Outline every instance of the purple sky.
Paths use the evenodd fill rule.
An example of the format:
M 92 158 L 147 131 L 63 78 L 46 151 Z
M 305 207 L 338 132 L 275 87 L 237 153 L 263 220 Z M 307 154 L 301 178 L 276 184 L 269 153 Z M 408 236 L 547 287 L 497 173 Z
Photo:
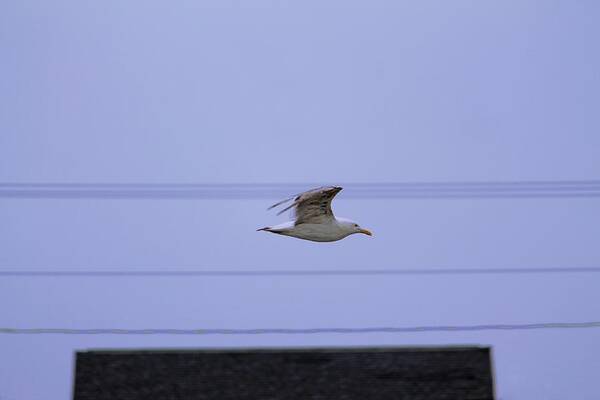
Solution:
M 21 1 L 0 4 L 0 182 L 125 182 L 174 183 L 478 181 L 600 179 L 600 47 L 600 4 L 594 1 L 313 1 L 291 2 L 263 1 Z M 271 200 L 218 200 L 0 199 L 0 270 L 230 269 L 266 269 L 599 267 L 600 201 L 596 199 L 345 200 L 343 191 L 333 204 L 336 214 L 354 219 L 375 233 L 375 237 L 353 236 L 339 243 L 319 244 L 255 232 L 255 228 L 285 220 L 265 211 Z M 0 277 L 0 327 L 127 328 L 287 328 L 489 324 L 600 320 L 599 274 L 583 274 L 340 277 L 54 278 Z M 288 336 L 0 336 L 0 399 L 66 399 L 70 397 L 74 350 L 88 348 L 482 344 L 493 346 L 499 399 L 596 400 L 600 353 L 598 329 L 536 331 Z

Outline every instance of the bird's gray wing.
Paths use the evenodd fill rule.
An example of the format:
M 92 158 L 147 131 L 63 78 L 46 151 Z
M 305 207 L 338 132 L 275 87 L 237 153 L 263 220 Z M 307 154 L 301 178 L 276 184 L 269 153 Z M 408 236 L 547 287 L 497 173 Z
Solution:
M 294 209 L 295 219 L 295 225 L 306 223 L 323 223 L 334 218 L 331 207 L 331 203 L 336 194 L 340 192 L 343 188 L 335 186 L 326 186 L 307 191 L 296 196 L 293 203 L 278 213 L 278 215 L 292 208 Z M 271 208 L 290 200 L 291 198 L 278 203 Z

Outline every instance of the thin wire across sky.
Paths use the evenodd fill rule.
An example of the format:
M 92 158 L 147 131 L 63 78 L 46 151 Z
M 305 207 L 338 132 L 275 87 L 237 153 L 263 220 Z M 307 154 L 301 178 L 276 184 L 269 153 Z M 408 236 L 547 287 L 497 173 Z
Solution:
M 334 327 L 310 328 L 258 328 L 236 329 L 229 328 L 185 329 L 166 328 L 148 329 L 95 328 L 78 329 L 74 328 L 14 328 L 0 327 L 0 334 L 21 335 L 153 335 L 272 335 L 276 334 L 293 335 L 334 334 L 350 334 L 383 333 L 397 334 L 408 333 L 447 332 L 500 331 L 498 330 L 510 331 L 564 329 L 583 329 L 600 328 L 600 321 L 589 321 L 585 322 L 554 322 L 510 324 L 459 325 L 437 326 L 378 327 L 358 327 L 354 328 Z
M 67 198 L 76 199 L 80 198 L 109 199 L 121 198 L 154 199 L 246 199 L 285 198 L 308 189 L 333 183 L 314 183 L 307 183 L 174 183 L 0 183 L 0 198 Z M 457 182 L 399 182 L 377 183 L 352 183 L 334 182 L 345 189 L 342 196 L 349 199 L 413 199 L 425 198 L 438 199 L 471 198 L 600 198 L 600 180 L 551 181 Z
M 13 269 L 0 271 L 0 277 L 47 277 L 58 278 L 79 277 L 94 278 L 110 277 L 114 278 L 125 277 L 256 277 L 262 277 L 343 276 L 383 276 L 406 275 L 480 275 L 501 274 L 505 275 L 522 274 L 600 274 L 600 267 L 532 267 L 530 268 L 445 268 L 383 269 L 379 268 L 347 269 L 295 269 L 291 270 L 247 269 L 170 269 L 140 270 L 129 269 L 79 270 L 56 269 L 36 270 Z

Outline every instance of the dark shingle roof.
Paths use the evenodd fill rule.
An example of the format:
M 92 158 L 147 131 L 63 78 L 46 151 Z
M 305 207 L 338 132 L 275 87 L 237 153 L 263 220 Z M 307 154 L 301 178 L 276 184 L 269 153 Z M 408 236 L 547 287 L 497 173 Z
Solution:
M 355 348 L 209 350 L 153 351 L 86 351 L 77 353 L 74 396 L 74 400 L 105 399 L 109 400 L 184 399 L 188 400 L 205 399 L 231 400 L 255 399 L 265 400 L 310 399 L 371 400 L 494 400 L 490 349 L 478 347 L 449 348 Z

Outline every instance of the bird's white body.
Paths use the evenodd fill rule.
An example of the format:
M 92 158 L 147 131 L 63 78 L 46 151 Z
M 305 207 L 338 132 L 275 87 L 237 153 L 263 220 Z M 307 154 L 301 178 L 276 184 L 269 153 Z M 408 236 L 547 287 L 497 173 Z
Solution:
M 295 225 L 294 221 L 291 221 L 267 228 L 267 231 L 283 235 L 319 242 L 330 242 L 340 240 L 353 233 L 357 233 L 353 223 L 347 220 L 343 220 L 341 219 L 332 219 L 324 223 L 306 223 Z

